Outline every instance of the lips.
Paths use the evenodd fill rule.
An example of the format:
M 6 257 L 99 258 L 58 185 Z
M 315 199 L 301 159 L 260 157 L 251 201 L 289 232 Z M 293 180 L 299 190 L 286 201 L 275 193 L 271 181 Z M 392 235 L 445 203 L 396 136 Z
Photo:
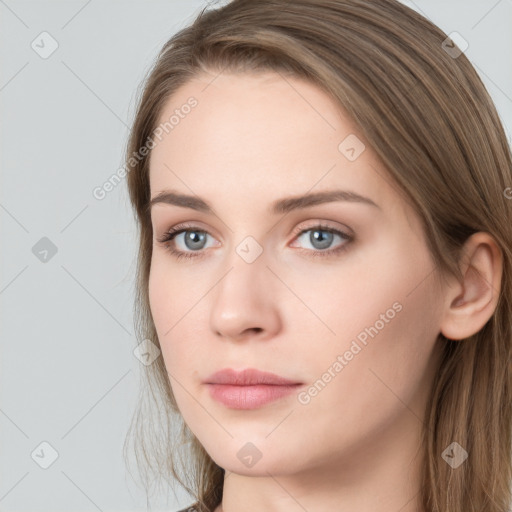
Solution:
M 224 369 L 213 374 L 203 382 L 207 384 L 224 384 L 241 386 L 262 384 L 271 385 L 293 385 L 302 384 L 301 382 L 290 380 L 275 374 L 254 369 L 248 369 L 238 372 L 232 369 Z
M 237 372 L 231 369 L 225 369 L 215 373 L 206 379 L 204 383 L 209 388 L 210 396 L 229 408 L 236 409 L 254 409 L 289 395 L 302 386 L 301 382 L 294 381 L 274 374 L 253 369 L 248 369 L 241 372 Z

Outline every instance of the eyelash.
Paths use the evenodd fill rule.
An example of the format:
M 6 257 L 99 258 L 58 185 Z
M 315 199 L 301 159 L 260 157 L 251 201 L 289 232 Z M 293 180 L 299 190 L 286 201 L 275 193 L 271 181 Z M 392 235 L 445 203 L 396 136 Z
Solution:
M 166 249 L 177 259 L 184 259 L 203 258 L 206 252 L 205 250 L 195 251 L 183 251 L 177 250 L 172 247 L 172 243 L 175 237 L 181 233 L 189 231 L 205 233 L 211 236 L 206 230 L 201 229 L 197 226 L 180 224 L 170 229 L 157 241 L 165 246 Z M 335 256 L 344 251 L 348 243 L 352 241 L 353 237 L 344 232 L 322 224 L 320 224 L 304 229 L 296 228 L 293 233 L 297 237 L 308 231 L 323 231 L 338 235 L 347 242 L 339 246 L 334 249 L 322 250 L 299 249 L 300 252 L 304 252 L 311 253 L 310 256 L 315 257 L 328 257 Z

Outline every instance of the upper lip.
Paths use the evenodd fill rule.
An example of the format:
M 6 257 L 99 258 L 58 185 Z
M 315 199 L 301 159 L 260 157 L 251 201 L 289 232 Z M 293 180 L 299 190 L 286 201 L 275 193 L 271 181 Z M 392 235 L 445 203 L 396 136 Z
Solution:
M 206 384 L 217 384 L 240 385 L 240 386 L 249 385 L 265 384 L 270 385 L 291 385 L 302 384 L 299 382 L 290 380 L 272 373 L 262 371 L 255 369 L 246 369 L 238 372 L 232 369 L 228 368 L 215 372 L 203 381 Z

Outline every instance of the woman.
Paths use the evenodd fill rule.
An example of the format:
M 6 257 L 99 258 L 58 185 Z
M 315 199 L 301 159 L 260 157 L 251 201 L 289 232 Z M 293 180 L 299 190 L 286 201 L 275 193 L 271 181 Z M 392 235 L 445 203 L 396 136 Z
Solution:
M 261 1 L 235 0 L 218 10 L 202 12 L 192 24 L 172 37 L 163 48 L 141 95 L 127 150 L 128 187 L 140 232 L 137 290 L 138 336 L 155 344 L 163 355 L 146 366 L 150 398 L 164 407 L 160 425 L 145 433 L 145 399 L 134 419 L 138 435 L 135 449 L 141 468 L 179 481 L 196 500 L 191 511 L 298 511 L 505 512 L 511 501 L 511 427 L 512 162 L 502 124 L 488 93 L 467 58 L 443 32 L 414 11 L 393 0 L 335 0 Z

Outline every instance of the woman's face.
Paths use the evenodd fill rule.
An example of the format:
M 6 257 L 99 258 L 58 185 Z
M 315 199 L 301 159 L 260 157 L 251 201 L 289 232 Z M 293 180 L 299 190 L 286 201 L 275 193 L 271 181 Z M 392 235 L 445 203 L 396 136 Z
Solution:
M 424 408 L 438 355 L 436 342 L 442 313 L 441 291 L 418 217 L 398 192 L 379 159 L 354 124 L 319 88 L 305 81 L 269 74 L 203 75 L 182 87 L 168 102 L 159 121 L 164 123 L 174 116 L 152 150 L 150 169 L 151 199 L 168 192 L 193 197 L 195 205 L 207 203 L 214 212 L 157 200 L 151 210 L 154 240 L 149 287 L 150 304 L 172 390 L 186 423 L 217 464 L 230 471 L 249 475 L 282 474 L 329 466 L 354 470 L 369 457 L 382 457 L 387 447 L 419 447 Z M 223 369 L 258 369 L 300 383 L 294 387 L 272 386 L 229 387 L 204 383 L 213 373 Z M 345 191 L 328 201 L 293 200 L 336 191 Z M 189 229 L 167 242 L 159 242 L 172 227 Z M 186 256 L 178 259 L 170 250 L 180 251 Z M 284 391 L 270 400 L 271 390 Z

